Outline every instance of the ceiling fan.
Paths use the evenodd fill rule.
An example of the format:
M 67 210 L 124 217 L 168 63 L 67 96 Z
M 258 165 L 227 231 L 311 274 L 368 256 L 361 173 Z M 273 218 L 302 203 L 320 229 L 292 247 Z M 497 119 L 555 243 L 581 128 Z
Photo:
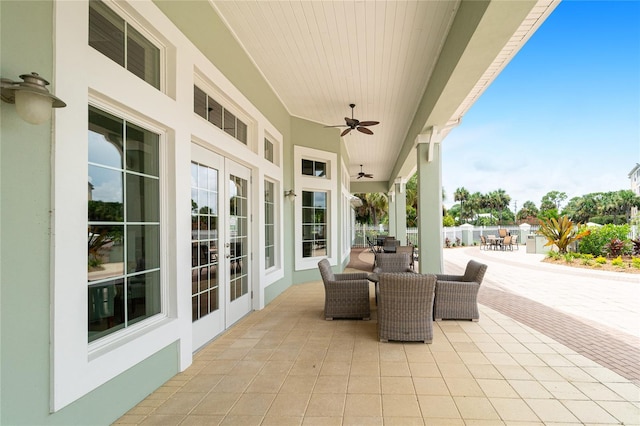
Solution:
M 362 169 L 363 167 L 363 165 L 360 165 L 361 170 L 360 171 L 357 175 L 357 179 L 361 179 L 362 177 L 369 178 L 373 178 L 373 174 L 368 173 L 364 173 Z
M 352 103 L 348 105 L 352 108 L 352 118 L 345 117 L 346 124 L 344 125 L 324 126 L 327 127 L 348 127 L 341 133 L 341 137 L 347 135 L 351 130 L 355 129 L 361 132 L 369 135 L 373 135 L 373 132 L 366 126 L 374 126 L 380 123 L 377 121 L 359 121 L 353 117 L 353 111 L 356 105 Z

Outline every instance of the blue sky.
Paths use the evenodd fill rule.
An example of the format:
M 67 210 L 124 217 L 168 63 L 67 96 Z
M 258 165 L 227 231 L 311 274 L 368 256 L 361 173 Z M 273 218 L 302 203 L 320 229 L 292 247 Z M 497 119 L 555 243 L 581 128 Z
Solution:
M 462 119 L 462 123 L 451 131 L 442 146 L 443 186 L 446 194 L 445 205 L 451 207 L 456 188 L 464 187 L 471 193 L 478 191 L 482 193 L 503 189 L 512 197 L 510 209 L 520 208 L 525 201 L 532 201 L 538 206 L 543 195 L 552 190 L 565 192 L 569 199 L 589 193 L 631 189 L 628 174 L 640 158 L 640 1 L 577 1 L 565 0 L 560 3 L 553 12 Z

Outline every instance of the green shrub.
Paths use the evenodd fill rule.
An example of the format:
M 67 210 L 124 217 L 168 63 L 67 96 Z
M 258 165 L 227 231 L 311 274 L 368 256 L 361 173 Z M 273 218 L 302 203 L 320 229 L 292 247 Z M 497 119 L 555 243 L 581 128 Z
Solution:
M 631 262 L 631 266 L 635 268 L 640 269 L 640 257 L 634 257 Z
M 589 266 L 593 265 L 592 264 L 592 260 L 588 258 L 584 258 L 584 256 L 581 261 L 582 265 Z
M 625 266 L 624 262 L 621 257 L 622 256 L 615 257 L 617 258 L 612 259 L 611 264 L 618 267 L 623 267 Z
M 549 250 L 546 255 L 547 257 L 555 260 L 560 258 L 560 254 L 557 252 L 553 250 Z
M 607 263 L 607 259 L 606 258 L 602 256 L 597 256 L 599 257 L 595 258 L 595 262 L 600 265 L 606 264 Z
M 443 226 L 446 227 L 450 227 L 455 226 L 455 219 L 451 216 L 447 214 L 443 218 Z
M 578 248 L 580 253 L 586 253 L 598 256 L 606 254 L 605 251 L 605 246 L 613 240 L 618 238 L 624 242 L 628 241 L 627 236 L 629 233 L 630 229 L 628 225 L 615 225 L 609 224 L 601 227 L 589 227 L 583 226 L 580 230 L 591 230 L 590 234 L 585 236 L 580 240 Z M 631 248 L 631 244 L 627 249 L 627 244 L 623 250 L 623 254 L 628 254 L 626 251 Z
M 562 255 L 566 263 L 572 263 L 575 257 L 574 257 L 573 253 L 569 253 L 571 252 L 567 253 L 564 253 L 566 254 Z

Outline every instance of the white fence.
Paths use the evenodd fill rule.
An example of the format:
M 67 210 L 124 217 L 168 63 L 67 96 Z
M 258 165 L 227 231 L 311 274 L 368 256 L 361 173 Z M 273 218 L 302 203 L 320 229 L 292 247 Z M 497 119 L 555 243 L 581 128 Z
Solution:
M 352 247 L 367 247 L 367 237 L 373 240 L 379 235 L 388 235 L 388 230 L 384 227 L 377 227 L 366 225 L 356 223 L 352 233 L 353 236 Z M 498 234 L 498 229 L 501 228 L 505 229 L 512 234 L 520 234 L 520 227 L 516 225 L 508 225 L 506 226 L 478 226 L 473 228 L 473 241 L 479 244 L 481 235 Z M 462 232 L 460 226 L 454 227 L 443 227 L 443 241 L 448 240 L 453 244 L 462 239 Z M 407 228 L 407 234 L 406 241 L 402 242 L 404 245 L 410 243 L 414 245 L 418 245 L 418 228 Z M 531 233 L 535 233 L 539 226 L 531 226 Z M 524 241 L 519 242 L 524 244 Z

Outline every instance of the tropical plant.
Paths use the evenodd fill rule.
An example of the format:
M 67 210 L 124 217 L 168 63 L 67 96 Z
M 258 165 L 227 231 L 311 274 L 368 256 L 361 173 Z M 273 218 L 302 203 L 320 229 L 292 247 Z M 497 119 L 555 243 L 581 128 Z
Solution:
M 640 269 L 640 257 L 634 257 L 631 262 L 631 266 L 635 268 Z
M 625 250 L 625 242 L 617 238 L 613 238 L 610 242 L 606 244 L 604 248 L 605 252 L 610 257 L 618 257 L 622 255 Z
M 580 224 L 575 225 L 566 215 L 556 220 L 555 218 L 543 219 L 541 221 L 538 233 L 546 237 L 548 242 L 544 245 L 546 246 L 557 245 L 559 253 L 563 254 L 567 252 L 567 247 L 572 243 L 579 240 L 590 233 L 590 230 L 579 231 Z

